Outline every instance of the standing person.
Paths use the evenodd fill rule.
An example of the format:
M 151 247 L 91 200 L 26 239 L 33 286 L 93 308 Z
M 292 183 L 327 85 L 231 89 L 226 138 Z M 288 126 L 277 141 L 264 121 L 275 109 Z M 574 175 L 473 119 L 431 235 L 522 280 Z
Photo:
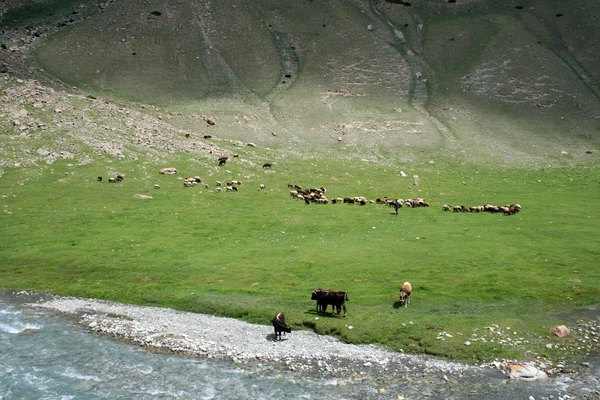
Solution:
M 394 202 L 395 214 L 398 215 L 399 205 L 398 199 L 397 198 Z

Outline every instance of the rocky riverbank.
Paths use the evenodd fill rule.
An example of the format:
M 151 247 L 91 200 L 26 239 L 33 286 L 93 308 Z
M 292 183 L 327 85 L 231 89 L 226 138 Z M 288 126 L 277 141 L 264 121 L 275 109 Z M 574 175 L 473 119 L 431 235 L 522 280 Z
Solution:
M 176 352 L 188 356 L 212 359 L 228 360 L 241 369 L 252 370 L 275 370 L 279 372 L 326 377 L 341 385 L 362 380 L 376 382 L 383 387 L 392 382 L 397 385 L 414 385 L 413 390 L 407 387 L 398 398 L 408 395 L 412 398 L 430 397 L 436 394 L 461 392 L 470 387 L 471 393 L 488 393 L 483 398 L 502 393 L 529 393 L 524 398 L 545 399 L 600 399 L 600 382 L 597 376 L 600 365 L 597 361 L 556 372 L 550 371 L 550 378 L 538 365 L 528 364 L 526 369 L 541 374 L 535 379 L 525 376 L 525 380 L 511 379 L 511 370 L 504 361 L 477 366 L 428 357 L 392 352 L 373 345 L 354 345 L 343 343 L 335 338 L 316 334 L 309 331 L 294 331 L 281 341 L 276 341 L 272 326 L 250 324 L 239 320 L 153 307 L 144 307 L 97 300 L 34 294 L 21 292 L 17 295 L 26 306 L 66 314 L 88 329 L 142 346 L 154 351 Z M 519 382 L 514 385 L 505 386 L 509 382 Z M 514 398 L 501 396 L 496 398 Z

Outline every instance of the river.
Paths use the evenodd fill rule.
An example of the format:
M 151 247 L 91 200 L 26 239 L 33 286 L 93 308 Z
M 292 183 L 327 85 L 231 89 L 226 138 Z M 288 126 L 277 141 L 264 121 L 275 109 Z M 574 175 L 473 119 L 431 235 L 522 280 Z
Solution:
M 493 370 L 488 374 L 462 373 L 444 380 L 437 376 L 426 376 L 412 373 L 405 376 L 395 374 L 374 376 L 366 374 L 343 379 L 291 372 L 283 366 L 278 367 L 266 362 L 257 362 L 239 365 L 229 361 L 211 360 L 168 353 L 158 353 L 90 331 L 66 316 L 24 306 L 8 294 L 0 294 L 0 399 L 278 399 L 421 399 L 559 399 L 594 398 L 593 390 L 580 392 L 581 387 L 569 378 L 555 379 L 549 383 L 513 382 Z M 589 393 L 588 397 L 574 397 L 573 388 L 579 395 Z

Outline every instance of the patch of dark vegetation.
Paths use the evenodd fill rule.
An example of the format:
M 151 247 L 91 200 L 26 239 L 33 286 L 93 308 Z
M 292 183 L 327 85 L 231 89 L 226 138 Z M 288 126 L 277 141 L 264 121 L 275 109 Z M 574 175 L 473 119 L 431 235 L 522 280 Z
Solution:
M 152 11 L 151 14 L 155 16 L 160 16 L 163 14 L 159 11 L 155 10 L 156 11 Z
M 81 0 L 49 0 L 51 1 L 41 3 L 39 2 L 34 2 L 30 4 L 8 10 L 3 16 L 2 21 L 5 28 L 16 28 L 40 22 L 46 18 L 51 17 L 58 13 L 64 12 L 68 9 L 73 9 L 86 2 Z
M 448 0 L 447 2 L 451 4 L 454 3 L 456 3 L 456 0 Z
M 515 6 L 515 8 L 520 10 L 524 8 L 523 6 L 517 5 L 519 6 Z
M 308 320 L 303 320 L 300 326 L 312 329 L 313 331 L 316 327 L 316 322 Z
M 409 7 L 413 5 L 409 2 L 401 0 L 386 0 L 386 2 L 394 4 L 400 4 Z
M 321 334 L 328 335 L 335 335 L 340 333 L 340 331 L 338 327 L 331 327 L 324 329 L 321 333 Z
M 555 17 L 561 17 L 565 14 L 559 13 L 555 15 L 557 16 Z

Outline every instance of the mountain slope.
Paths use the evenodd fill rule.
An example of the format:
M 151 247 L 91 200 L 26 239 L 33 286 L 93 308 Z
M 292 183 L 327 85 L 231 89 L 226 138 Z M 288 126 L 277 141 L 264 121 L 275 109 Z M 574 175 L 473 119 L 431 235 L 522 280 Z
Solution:
M 600 57 L 593 49 L 600 47 L 600 34 L 597 27 L 600 5 L 588 0 L 579 0 L 567 6 L 559 1 L 532 1 L 509 4 L 487 1 L 325 1 L 259 0 L 252 2 L 229 0 L 217 2 L 143 1 L 98 3 L 86 0 L 65 2 L 47 1 L 45 10 L 60 8 L 53 16 L 30 13 L 15 0 L 3 17 L 4 25 L 25 30 L 31 21 L 41 25 L 62 21 L 57 32 L 36 41 L 35 60 L 49 74 L 87 93 L 164 107 L 176 115 L 169 122 L 176 127 L 205 135 L 207 126 L 196 114 L 211 115 L 217 123 L 209 133 L 228 139 L 250 140 L 263 145 L 308 152 L 324 150 L 359 156 L 423 162 L 433 157 L 468 163 L 508 163 L 516 165 L 542 165 L 547 162 L 570 163 L 595 159 L 600 136 Z

